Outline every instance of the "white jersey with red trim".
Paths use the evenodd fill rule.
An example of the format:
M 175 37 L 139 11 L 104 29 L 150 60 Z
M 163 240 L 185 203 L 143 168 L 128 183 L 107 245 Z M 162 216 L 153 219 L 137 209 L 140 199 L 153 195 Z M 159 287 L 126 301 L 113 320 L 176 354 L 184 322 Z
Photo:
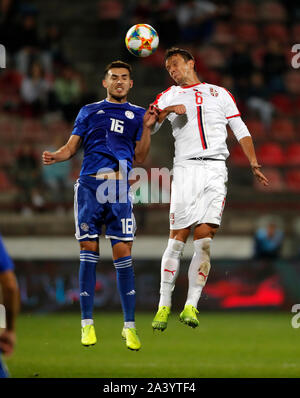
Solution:
M 167 117 L 171 124 L 173 135 L 175 139 L 175 156 L 174 161 L 178 161 L 195 157 L 212 157 L 220 159 L 225 159 L 230 155 L 226 144 L 227 134 L 226 126 L 230 118 L 240 116 L 235 100 L 231 93 L 224 88 L 215 85 L 204 83 L 199 83 L 188 86 L 172 86 L 157 96 L 153 104 L 161 110 L 169 106 L 183 104 L 186 108 L 186 114 L 182 115 L 177 115 L 172 112 Z

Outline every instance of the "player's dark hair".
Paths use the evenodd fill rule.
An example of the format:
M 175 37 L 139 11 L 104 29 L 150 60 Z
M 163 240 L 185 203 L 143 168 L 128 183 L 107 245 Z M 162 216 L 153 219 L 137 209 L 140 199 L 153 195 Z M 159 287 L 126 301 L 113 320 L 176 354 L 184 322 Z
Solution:
M 166 50 L 165 57 L 165 62 L 166 62 L 168 58 L 172 57 L 174 55 L 179 54 L 186 62 L 190 60 L 196 61 L 195 60 L 192 54 L 188 51 L 184 49 L 181 49 L 176 47 L 172 47 L 172 48 Z M 196 68 L 194 65 L 194 69 L 196 70 Z
M 119 60 L 115 61 L 114 61 L 107 65 L 104 71 L 104 78 L 105 78 L 109 70 L 113 68 L 126 68 L 129 72 L 130 79 L 132 76 L 132 68 L 129 64 Z

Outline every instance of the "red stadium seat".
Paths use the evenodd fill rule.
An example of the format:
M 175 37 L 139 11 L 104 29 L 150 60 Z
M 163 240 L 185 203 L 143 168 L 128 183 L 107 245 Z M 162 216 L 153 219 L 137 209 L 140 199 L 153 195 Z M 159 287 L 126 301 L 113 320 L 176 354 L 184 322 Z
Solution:
M 40 141 L 42 136 L 43 136 L 43 127 L 41 123 L 38 119 L 27 119 L 27 118 L 22 120 L 20 132 L 21 132 L 21 139 L 26 140 Z
M 287 171 L 285 176 L 286 178 L 286 185 L 289 190 L 294 191 L 300 191 L 300 170 L 290 170 L 288 171 Z
M 292 30 L 292 42 L 295 43 L 300 43 L 300 23 L 293 25 Z
M 264 125 L 260 120 L 256 119 L 248 119 L 250 120 L 246 120 L 245 123 L 247 126 L 250 133 L 254 139 L 255 141 L 260 140 L 264 140 L 267 138 L 267 134 L 266 129 Z
M 290 97 L 284 94 L 277 94 L 272 97 L 271 100 L 272 105 L 274 106 L 277 112 L 283 115 L 285 115 L 292 116 L 294 112 L 294 106 L 292 101 Z
M 10 181 L 8 177 L 4 172 L 5 171 L 0 170 L 0 192 L 6 192 L 14 190 L 14 186 L 11 181 Z
M 2 148 L 0 145 L 0 166 L 10 166 L 13 164 L 15 157 L 14 159 L 13 151 L 4 146 Z
M 235 33 L 236 39 L 245 43 L 252 44 L 257 43 L 259 40 L 259 30 L 257 26 L 257 25 L 249 23 L 242 23 L 238 25 L 235 31 Z
M 253 22 L 257 20 L 257 12 L 256 5 L 252 2 L 247 0 L 244 0 L 236 2 L 235 3 L 233 7 L 233 16 L 238 20 L 246 21 L 250 21 Z
M 258 10 L 259 15 L 259 19 L 263 20 L 264 21 L 278 21 L 282 22 L 286 21 L 287 17 L 287 13 L 285 8 L 284 7 L 280 2 L 274 1 L 269 1 L 267 2 L 263 1 L 265 2 L 260 2 Z
M 286 148 L 285 155 L 285 163 L 288 165 L 300 166 L 300 143 L 295 143 L 290 145 Z
M 4 120 L 0 120 L 0 139 L 1 143 L 10 144 L 14 143 L 17 141 L 18 135 L 18 129 L 16 124 L 14 120 L 12 119 L 2 119 Z
M 289 33 L 284 25 L 279 23 L 273 23 L 268 25 L 263 28 L 263 33 L 264 37 L 268 40 L 274 39 L 281 42 L 282 43 L 286 43 L 289 39 Z
M 212 42 L 216 44 L 229 44 L 233 43 L 234 37 L 231 26 L 229 23 L 221 22 L 217 22 L 214 30 Z
M 230 159 L 233 165 L 236 166 L 244 167 L 249 166 L 249 162 L 246 156 L 243 151 L 242 146 L 241 148 L 240 144 L 237 144 L 231 149 L 230 154 Z
M 275 143 L 265 143 L 260 146 L 257 151 L 257 155 L 258 161 L 261 164 L 265 166 L 279 166 L 284 164 L 285 160 L 284 152 L 283 151 L 280 145 L 279 145 Z
M 273 138 L 279 141 L 292 141 L 296 137 L 294 125 L 288 118 L 279 118 L 281 119 L 274 120 L 271 125 L 271 138 Z
M 285 189 L 285 183 L 283 177 L 279 169 L 273 168 L 264 168 L 263 172 L 264 174 L 267 178 L 269 182 L 269 186 L 265 186 L 258 181 L 257 178 L 254 178 L 254 188 L 260 191 L 268 192 L 272 191 L 273 192 L 277 192 L 284 191 Z

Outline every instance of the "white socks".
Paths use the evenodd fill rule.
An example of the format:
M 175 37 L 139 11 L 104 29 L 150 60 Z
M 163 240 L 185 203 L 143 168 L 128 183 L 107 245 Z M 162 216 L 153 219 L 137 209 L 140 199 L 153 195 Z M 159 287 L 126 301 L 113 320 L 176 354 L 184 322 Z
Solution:
M 175 282 L 179 272 L 180 264 L 180 258 L 183 252 L 184 247 L 186 243 L 173 239 L 168 239 L 168 245 L 163 255 L 161 262 L 161 276 L 160 295 L 160 299 L 159 306 L 167 306 L 171 307 L 171 299 L 173 290 L 175 286 Z
M 82 319 L 81 322 L 81 326 L 84 327 L 87 325 L 92 325 L 94 324 L 93 319 Z
M 193 305 L 196 309 L 202 292 L 203 287 L 205 286 L 210 269 L 210 250 L 211 238 L 205 238 L 194 241 L 194 254 L 190 264 L 188 274 L 189 286 L 187 300 L 185 304 L 188 305 Z

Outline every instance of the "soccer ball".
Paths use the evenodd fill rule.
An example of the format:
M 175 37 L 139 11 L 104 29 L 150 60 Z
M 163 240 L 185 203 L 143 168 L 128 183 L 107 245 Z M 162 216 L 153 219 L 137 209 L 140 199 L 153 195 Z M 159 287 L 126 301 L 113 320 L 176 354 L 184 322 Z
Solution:
M 158 46 L 159 42 L 159 38 L 157 33 L 154 28 L 147 24 L 136 24 L 129 29 L 126 35 L 125 39 L 125 43 L 128 50 L 134 55 L 140 57 L 146 57 L 154 53 Z

